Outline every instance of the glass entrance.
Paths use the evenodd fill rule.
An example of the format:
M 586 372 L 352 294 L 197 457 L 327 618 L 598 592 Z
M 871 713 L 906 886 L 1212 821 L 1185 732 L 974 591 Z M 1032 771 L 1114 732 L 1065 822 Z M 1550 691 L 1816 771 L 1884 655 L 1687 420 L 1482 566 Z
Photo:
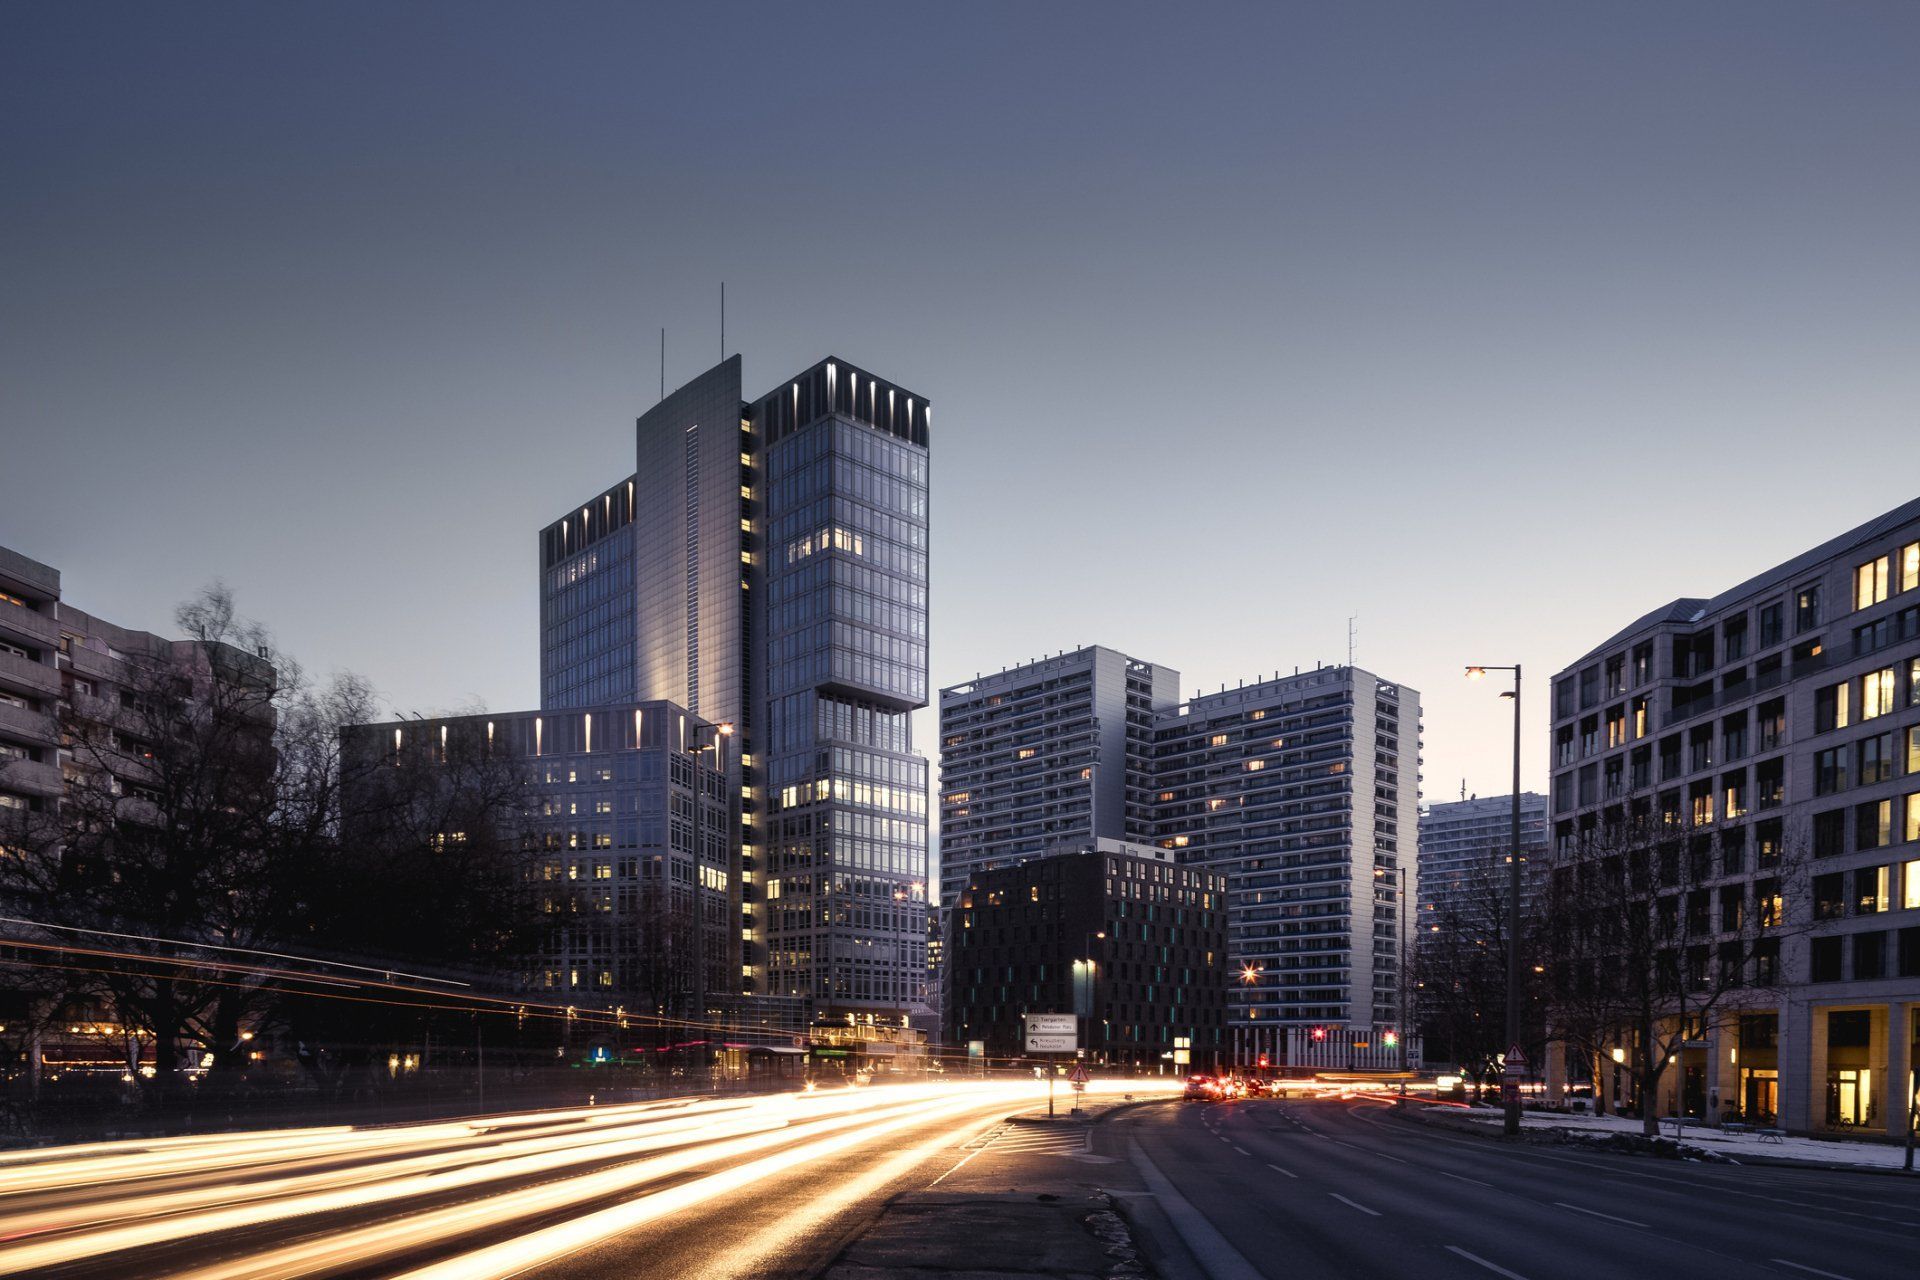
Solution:
M 1829 1072 L 1827 1097 L 1828 1124 L 1838 1127 L 1848 1127 L 1868 1124 L 1873 1117 L 1873 1105 L 1870 1068 L 1840 1068 Z
M 1747 1123 L 1771 1126 L 1777 1122 L 1778 1100 L 1778 1071 L 1773 1069 L 1743 1069 L 1742 1074 L 1742 1109 Z

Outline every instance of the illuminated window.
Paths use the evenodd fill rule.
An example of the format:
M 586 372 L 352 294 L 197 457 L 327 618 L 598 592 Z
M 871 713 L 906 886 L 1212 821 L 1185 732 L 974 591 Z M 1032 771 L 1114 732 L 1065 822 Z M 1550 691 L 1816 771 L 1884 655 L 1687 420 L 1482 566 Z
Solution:
M 1259 709 L 1251 712 L 1248 719 L 1256 721 L 1262 720 L 1266 717 L 1267 713 L 1264 709 Z
M 1221 733 L 1212 736 L 1209 741 L 1209 745 L 1216 747 L 1227 745 L 1229 739 L 1227 734 Z
M 1036 754 L 1037 748 L 1028 747 L 1019 749 L 1016 754 L 1016 758 L 1022 760 L 1030 758 Z
M 1920 909 L 1920 859 L 1908 860 L 1904 865 L 1902 877 L 1904 889 L 1902 904 L 1902 908 L 1907 910 Z M 1909 839 L 1915 838 L 1913 834 L 1914 829 L 1915 797 L 1909 797 Z
M 1855 609 L 1863 609 L 1885 600 L 1888 594 L 1889 557 L 1884 555 L 1855 568 Z
M 1245 767 L 1247 771 L 1259 771 L 1264 769 L 1266 765 L 1266 761 L 1259 759 L 1254 759 L 1246 762 Z
M 1895 668 L 1886 668 L 1881 670 L 1868 673 L 1862 677 L 1862 692 L 1860 719 L 1866 721 L 1891 712 L 1895 709 Z
M 1904 591 L 1920 588 L 1920 540 L 1902 548 L 1899 554 L 1899 590 Z

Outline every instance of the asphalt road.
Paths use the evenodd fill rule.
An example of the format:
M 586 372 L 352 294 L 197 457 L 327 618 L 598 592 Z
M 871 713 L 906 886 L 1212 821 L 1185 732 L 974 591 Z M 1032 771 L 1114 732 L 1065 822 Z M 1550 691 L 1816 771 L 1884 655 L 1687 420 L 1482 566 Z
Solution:
M 1007 1113 L 1034 1105 L 1032 1085 L 897 1086 L 743 1099 L 694 1100 L 374 1129 L 313 1129 L 0 1153 L 0 1274 L 55 1280 L 140 1277 L 239 1280 L 308 1276 L 475 1280 L 519 1274 L 559 1277 L 658 1275 L 679 1277 L 802 1276 L 815 1272 L 896 1191 L 924 1183 L 963 1157 L 964 1144 Z
M 1164 1104 L 1139 1109 L 1102 1127 L 1098 1148 L 1130 1157 L 1190 1253 L 1215 1280 L 1370 1280 L 1490 1280 L 1560 1280 L 1565 1277 L 1770 1275 L 1837 1280 L 1911 1280 L 1920 1273 L 1920 1179 L 1773 1167 L 1698 1164 L 1503 1142 L 1436 1129 L 1389 1115 L 1386 1105 L 1359 1101 L 1263 1101 Z

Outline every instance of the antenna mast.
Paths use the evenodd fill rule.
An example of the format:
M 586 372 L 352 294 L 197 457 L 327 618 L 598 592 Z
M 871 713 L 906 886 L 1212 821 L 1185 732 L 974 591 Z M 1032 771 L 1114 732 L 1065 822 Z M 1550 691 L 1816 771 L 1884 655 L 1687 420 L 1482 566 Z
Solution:
M 1348 658 L 1347 665 L 1350 669 L 1354 667 L 1357 639 L 1357 614 L 1350 616 L 1348 620 Z
M 660 400 L 664 401 L 664 367 L 666 343 L 666 331 L 663 326 L 660 332 L 660 387 L 659 396 Z

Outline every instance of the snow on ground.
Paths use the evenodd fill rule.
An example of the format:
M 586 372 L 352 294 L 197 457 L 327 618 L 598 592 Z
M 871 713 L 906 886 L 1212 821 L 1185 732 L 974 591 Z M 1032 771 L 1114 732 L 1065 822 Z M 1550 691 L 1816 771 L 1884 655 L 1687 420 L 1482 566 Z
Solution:
M 1742 1161 L 1750 1157 L 1869 1168 L 1900 1169 L 1904 1158 L 1901 1146 L 1894 1144 L 1841 1139 L 1829 1140 L 1788 1136 L 1776 1141 L 1763 1141 L 1757 1134 L 1730 1133 L 1689 1123 L 1680 1133 L 1681 1143 Z M 1642 1125 L 1639 1119 L 1612 1116 L 1527 1112 L 1522 1115 L 1523 1127 L 1600 1134 L 1616 1132 L 1640 1135 Z M 1502 1112 L 1493 1108 L 1430 1107 L 1428 1113 L 1442 1113 L 1491 1126 L 1501 1124 Z M 1675 1138 L 1675 1125 L 1670 1119 L 1660 1121 L 1661 1137 Z

